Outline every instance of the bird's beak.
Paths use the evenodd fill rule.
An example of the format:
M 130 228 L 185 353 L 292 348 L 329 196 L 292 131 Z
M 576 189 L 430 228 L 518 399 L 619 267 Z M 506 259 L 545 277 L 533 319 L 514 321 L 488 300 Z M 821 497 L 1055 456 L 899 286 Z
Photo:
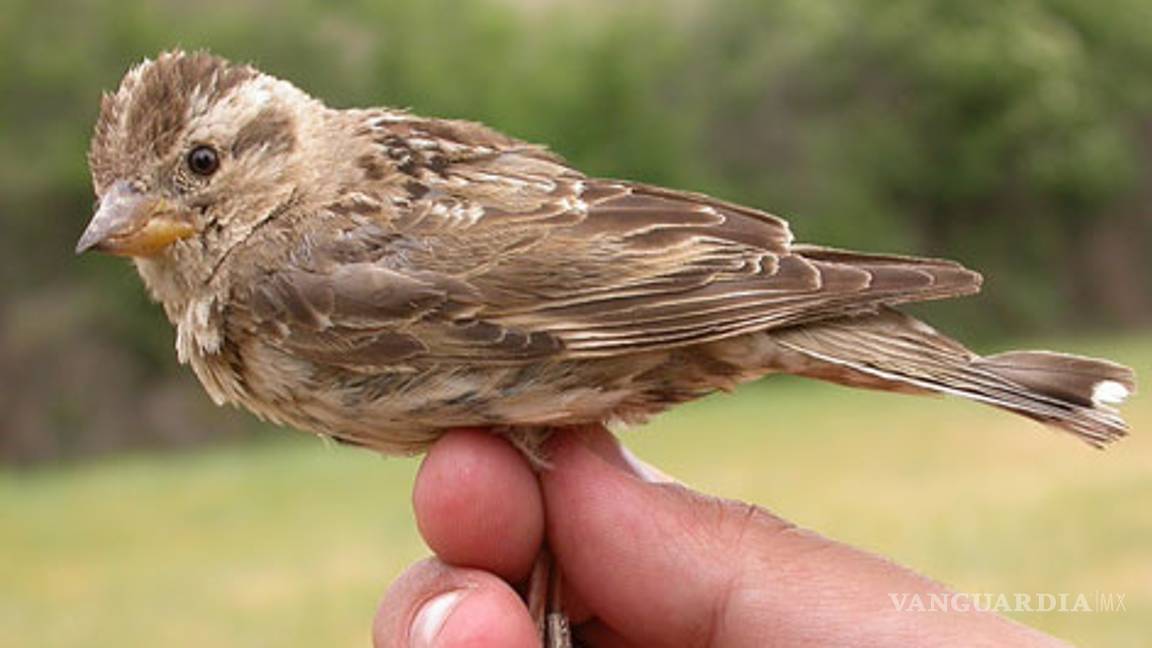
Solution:
M 101 199 L 97 211 L 76 246 L 76 254 L 92 250 L 123 256 L 153 256 L 173 243 L 196 233 L 188 214 L 167 199 L 140 193 L 127 182 L 119 181 L 109 187 Z

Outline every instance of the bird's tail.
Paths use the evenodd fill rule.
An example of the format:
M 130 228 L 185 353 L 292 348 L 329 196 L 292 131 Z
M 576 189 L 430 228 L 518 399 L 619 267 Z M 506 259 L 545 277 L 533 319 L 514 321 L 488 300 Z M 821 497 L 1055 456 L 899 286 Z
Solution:
M 784 352 L 782 370 L 853 386 L 900 391 L 946 393 L 993 405 L 1070 432 L 1098 448 L 1127 435 L 1127 426 L 1114 407 L 1136 391 L 1133 370 L 1109 361 L 1044 351 L 1016 351 L 982 357 L 916 319 L 888 308 L 876 314 L 855 316 L 771 332 L 771 337 Z

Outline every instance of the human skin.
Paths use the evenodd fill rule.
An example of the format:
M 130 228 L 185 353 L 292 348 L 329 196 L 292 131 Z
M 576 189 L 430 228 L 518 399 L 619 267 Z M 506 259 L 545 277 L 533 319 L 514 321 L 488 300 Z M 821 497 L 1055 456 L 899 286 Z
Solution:
M 436 557 L 414 564 L 389 588 L 373 625 L 376 648 L 473 647 L 525 648 L 538 645 L 534 625 L 517 590 L 527 578 L 545 535 L 565 580 L 565 605 L 580 639 L 590 646 L 954 646 L 1062 646 L 1067 644 L 989 612 L 912 612 L 895 609 L 890 593 L 933 595 L 950 591 L 946 587 L 883 558 L 803 530 L 757 506 L 710 497 L 687 489 L 633 458 L 608 431 L 598 428 L 560 434 L 547 448 L 552 466 L 537 476 L 522 455 L 503 440 L 481 430 L 457 430 L 446 435 L 429 451 L 416 480 L 413 499 L 419 530 Z

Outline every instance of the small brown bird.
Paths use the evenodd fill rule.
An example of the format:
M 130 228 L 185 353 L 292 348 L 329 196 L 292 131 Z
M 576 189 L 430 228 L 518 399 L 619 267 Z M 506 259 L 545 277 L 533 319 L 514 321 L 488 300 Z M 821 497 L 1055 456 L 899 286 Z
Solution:
M 774 372 L 794 373 L 849 385 L 896 391 L 947 393 L 985 402 L 1063 429 L 1098 447 L 1125 434 L 1126 426 L 1112 407 L 1135 390 L 1132 370 L 1106 361 L 1040 351 L 1022 351 L 982 357 L 892 306 L 976 293 L 982 277 L 951 261 L 853 252 L 795 243 L 786 221 L 764 212 L 700 195 L 631 182 L 587 177 L 541 146 L 525 143 L 472 122 L 424 118 L 393 109 L 332 110 L 289 83 L 207 54 L 170 52 L 132 68 L 116 93 L 105 95 L 89 158 L 99 208 L 76 248 L 132 256 L 145 283 L 177 330 L 177 350 L 216 402 L 243 405 L 258 416 L 389 453 L 420 451 L 448 427 L 481 425 L 503 430 L 530 453 L 550 428 L 600 422 L 638 422 L 670 406 Z
M 242 405 L 261 417 L 389 453 L 420 451 L 451 426 L 489 426 L 506 434 L 537 460 L 538 445 L 552 428 L 602 422 L 638 422 L 667 407 L 777 371 L 875 389 L 953 394 L 997 406 L 1069 431 L 1097 447 L 1126 434 L 1126 426 L 1112 407 L 1135 390 L 1132 370 L 1106 361 L 1033 350 L 982 357 L 892 306 L 976 293 L 982 277 L 951 261 L 853 252 L 795 243 L 786 221 L 761 211 L 700 195 L 631 182 L 587 177 L 547 150 L 466 121 L 423 118 L 393 109 L 332 110 L 287 82 L 203 53 L 171 52 L 132 68 L 116 93 L 104 97 L 89 156 L 99 208 L 76 248 L 132 256 L 145 283 L 177 330 L 177 351 L 216 402 Z

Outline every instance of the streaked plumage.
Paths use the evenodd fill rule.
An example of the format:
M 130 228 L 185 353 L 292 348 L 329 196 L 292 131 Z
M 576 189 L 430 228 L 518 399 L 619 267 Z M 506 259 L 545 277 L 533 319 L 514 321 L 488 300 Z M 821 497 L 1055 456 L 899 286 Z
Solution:
M 469 122 L 422 118 L 398 110 L 330 110 L 287 83 L 203 54 L 169 53 L 135 68 L 103 105 L 90 156 L 95 188 L 104 205 L 148 203 L 147 207 L 101 209 L 82 245 L 135 256 L 139 272 L 178 330 L 178 350 L 216 401 L 241 404 L 262 417 L 388 452 L 419 451 L 448 426 L 481 425 L 503 428 L 529 446 L 545 428 L 610 420 L 639 421 L 663 408 L 773 372 L 795 373 L 857 386 L 899 391 L 948 393 L 986 402 L 1073 432 L 1098 446 L 1126 433 L 1110 403 L 1135 390 L 1132 371 L 1110 362 L 1043 352 L 1018 352 L 983 358 L 892 307 L 902 303 L 977 293 L 981 276 L 951 261 L 849 252 L 795 243 L 787 222 L 764 212 L 701 195 L 628 182 L 586 177 L 546 150 Z M 220 155 L 219 171 L 200 178 L 184 162 L 194 146 L 209 146 Z M 146 210 L 189 229 L 153 228 L 142 245 Z

